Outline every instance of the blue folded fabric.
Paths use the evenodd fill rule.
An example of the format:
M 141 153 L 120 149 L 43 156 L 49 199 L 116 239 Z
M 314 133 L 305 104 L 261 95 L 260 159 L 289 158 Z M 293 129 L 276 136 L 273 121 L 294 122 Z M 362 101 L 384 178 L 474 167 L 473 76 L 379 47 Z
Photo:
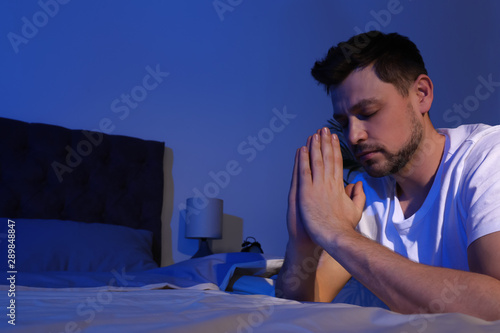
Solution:
M 62 271 L 40 272 L 17 272 L 16 277 L 16 285 L 43 288 L 74 288 L 107 286 L 114 287 L 140 287 L 153 284 L 166 284 L 178 288 L 188 288 L 203 284 L 213 284 L 213 289 L 225 290 L 231 276 L 235 269 L 240 266 L 248 266 L 262 269 L 266 267 L 266 259 L 270 257 L 262 254 L 237 252 L 216 254 L 205 257 L 186 260 L 169 266 L 142 271 L 136 271 L 130 272 L 123 268 L 106 272 L 78 272 Z M 8 282 L 5 277 L 0 284 L 7 284 Z

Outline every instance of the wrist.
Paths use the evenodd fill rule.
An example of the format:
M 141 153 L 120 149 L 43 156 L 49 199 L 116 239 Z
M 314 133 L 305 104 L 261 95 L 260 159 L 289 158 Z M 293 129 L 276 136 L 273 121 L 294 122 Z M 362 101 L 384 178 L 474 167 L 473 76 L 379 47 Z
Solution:
M 329 240 L 329 244 L 328 248 L 336 252 L 336 253 L 340 253 L 343 251 L 350 251 L 354 249 L 359 245 L 360 238 L 365 238 L 354 229 L 350 229 L 348 230 L 343 230 L 342 232 L 338 232 Z
M 322 251 L 323 251 L 322 247 L 315 243 L 311 242 L 299 242 L 290 238 L 286 246 L 286 253 L 296 258 L 299 257 L 319 257 Z
M 348 228 L 338 228 L 330 230 L 324 230 L 315 240 L 320 246 L 326 249 L 333 247 L 337 247 L 345 243 L 346 240 L 352 239 L 360 235 L 355 229 L 346 227 Z

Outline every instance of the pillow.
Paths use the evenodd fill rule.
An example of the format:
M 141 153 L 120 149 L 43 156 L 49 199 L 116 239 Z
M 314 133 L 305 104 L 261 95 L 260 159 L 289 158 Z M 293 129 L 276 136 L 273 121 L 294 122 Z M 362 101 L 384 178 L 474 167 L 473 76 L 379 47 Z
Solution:
M 152 232 L 145 230 L 133 229 L 128 227 L 115 225 L 56 220 L 22 219 L 10 219 L 15 221 L 15 269 L 19 272 L 66 271 L 82 272 L 87 271 L 103 272 L 116 270 L 121 272 L 123 269 L 127 272 L 152 269 L 158 267 L 152 256 Z M 0 245 L 2 254 L 0 267 L 4 272 L 11 269 L 7 269 L 8 229 L 8 219 L 2 217 L 0 228 Z

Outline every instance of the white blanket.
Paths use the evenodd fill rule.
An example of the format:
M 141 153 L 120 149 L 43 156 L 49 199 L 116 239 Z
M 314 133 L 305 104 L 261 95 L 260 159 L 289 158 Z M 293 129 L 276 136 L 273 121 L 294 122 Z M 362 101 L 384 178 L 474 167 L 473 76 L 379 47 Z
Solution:
M 369 332 L 397 333 L 412 332 L 440 333 L 444 332 L 465 333 L 500 332 L 500 322 L 492 323 L 461 314 L 419 315 L 402 315 L 378 308 L 367 308 L 345 304 L 303 303 L 262 295 L 239 295 L 210 290 L 206 291 L 189 289 L 171 290 L 134 290 L 123 292 L 116 291 L 112 292 L 103 287 L 101 291 L 93 290 L 51 291 L 33 290 L 18 292 L 17 299 L 16 327 L 7 324 L 5 319 L 0 325 L 2 332 L 13 330 L 20 332 L 178 332 L 186 333 L 237 332 Z
M 71 280 L 72 275 L 67 273 L 31 276 L 26 280 L 36 287 L 16 285 L 15 306 L 15 326 L 8 323 L 9 317 L 4 314 L 0 324 L 0 331 L 30 332 L 194 332 L 206 333 L 233 332 L 370 332 L 418 333 L 465 332 L 469 333 L 500 332 L 500 322 L 488 322 L 462 314 L 431 314 L 402 315 L 377 307 L 366 307 L 344 304 L 298 302 L 274 297 L 274 281 L 272 277 L 280 268 L 282 260 L 238 254 L 227 254 L 188 261 L 151 271 L 147 274 L 138 273 L 117 275 L 112 273 L 114 283 L 97 287 L 80 288 L 78 283 L 94 285 L 105 276 L 79 277 L 78 281 Z M 0 293 L 7 295 L 8 286 L 0 286 Z M 65 288 L 53 288 L 56 281 Z M 8 309 L 2 306 L 6 314 Z

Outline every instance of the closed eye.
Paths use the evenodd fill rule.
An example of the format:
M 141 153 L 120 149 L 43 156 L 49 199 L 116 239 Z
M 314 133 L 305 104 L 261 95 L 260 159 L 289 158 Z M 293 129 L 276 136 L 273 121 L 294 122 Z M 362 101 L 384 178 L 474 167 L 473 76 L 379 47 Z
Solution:
M 375 115 L 379 110 L 375 110 L 375 111 L 364 112 L 358 115 L 358 119 L 363 120 L 367 119 Z

